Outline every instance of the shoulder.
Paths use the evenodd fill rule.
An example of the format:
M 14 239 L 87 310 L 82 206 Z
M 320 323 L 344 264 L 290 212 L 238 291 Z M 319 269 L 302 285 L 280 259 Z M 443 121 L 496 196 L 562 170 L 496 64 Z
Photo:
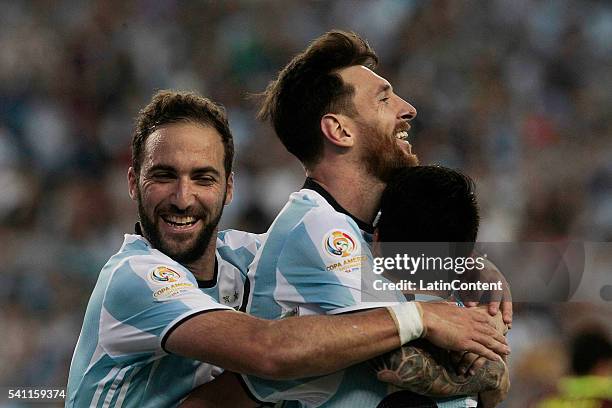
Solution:
M 265 239 L 265 234 L 258 234 L 237 230 L 229 229 L 218 232 L 217 248 L 223 247 L 227 247 L 231 249 L 247 248 L 256 250 L 262 243 Z
M 106 266 L 108 275 L 107 296 L 115 291 L 126 292 L 140 288 L 146 291 L 167 284 L 181 281 L 196 284 L 195 278 L 189 270 L 160 251 L 153 248 L 141 237 L 128 235 L 119 252 L 110 259 Z
M 236 230 L 225 230 L 218 233 L 217 242 L 217 252 L 221 260 L 230 265 L 239 269 L 242 273 L 246 274 L 249 266 L 253 261 L 259 249 L 265 240 L 265 234 L 257 234 Z
M 316 207 L 304 215 L 300 222 L 295 226 L 291 232 L 290 237 L 306 239 L 317 244 L 323 240 L 345 238 L 351 241 L 355 245 L 362 241 L 361 231 L 352 219 L 347 215 L 337 212 L 333 208 L 321 207 Z

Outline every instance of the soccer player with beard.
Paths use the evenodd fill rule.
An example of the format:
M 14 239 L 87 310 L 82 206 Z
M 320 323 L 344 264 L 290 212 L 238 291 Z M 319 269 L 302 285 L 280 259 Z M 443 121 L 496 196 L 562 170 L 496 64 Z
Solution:
M 256 318 L 233 310 L 240 305 L 247 266 L 254 259 L 259 236 L 235 231 L 216 233 L 224 205 L 231 201 L 233 188 L 232 172 L 233 142 L 224 111 L 212 102 L 191 93 L 160 91 L 139 114 L 132 142 L 132 165 L 128 171 L 129 195 L 137 204 L 141 223 L 136 234 L 126 234 L 123 245 L 102 269 L 86 310 L 83 325 L 71 364 L 66 407 L 108 406 L 113 407 L 175 407 L 195 386 L 209 381 L 222 371 L 211 364 L 235 371 L 270 378 L 295 378 L 329 373 L 389 351 L 417 337 L 425 337 L 438 344 L 492 353 L 508 350 L 502 337 L 493 344 L 481 339 L 472 342 L 465 336 L 455 336 L 452 330 L 439 326 L 437 316 L 443 309 L 427 308 L 420 317 L 406 308 L 383 309 L 339 317 L 317 316 L 271 321 Z M 459 321 L 485 333 L 492 330 L 490 320 L 474 315 Z M 237 405 L 241 395 L 233 396 Z M 405 323 L 398 329 L 398 321 Z
M 277 135 L 287 149 L 301 161 L 306 171 L 306 181 L 302 189 L 292 195 L 267 232 L 248 274 L 250 290 L 246 312 L 267 319 L 280 319 L 291 315 L 338 314 L 379 307 L 403 300 L 399 297 L 383 298 L 380 293 L 365 293 L 361 281 L 371 279 L 372 256 L 368 246 L 374 230 L 372 224 L 379 210 L 380 197 L 391 175 L 398 169 L 419 164 L 406 139 L 416 112 L 413 106 L 394 93 L 391 84 L 373 71 L 378 59 L 367 43 L 354 33 L 332 31 L 316 39 L 281 70 L 277 79 L 271 82 L 264 94 L 260 117 L 271 120 Z M 293 381 L 270 381 L 247 375 L 241 376 L 254 397 L 263 402 L 294 400 L 305 406 L 375 407 L 387 394 L 388 384 L 377 381 L 368 364 L 361 364 L 329 376 Z M 451 307 L 441 319 L 458 334 L 480 335 L 454 323 L 457 316 L 472 313 L 476 310 Z M 442 402 L 441 407 L 462 407 L 466 402 L 456 403 Z M 426 308 L 441 305 L 422 303 L 417 307 Z

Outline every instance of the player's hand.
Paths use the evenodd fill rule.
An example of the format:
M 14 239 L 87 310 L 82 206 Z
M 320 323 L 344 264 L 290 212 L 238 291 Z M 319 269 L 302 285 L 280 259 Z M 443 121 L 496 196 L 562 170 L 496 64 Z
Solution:
M 460 292 L 461 297 L 468 300 L 464 302 L 465 306 L 470 307 L 479 306 L 479 302 L 475 300 L 480 299 L 480 303 L 484 303 L 488 304 L 488 311 L 491 316 L 494 316 L 501 311 L 504 323 L 511 329 L 512 324 L 513 309 L 511 292 L 508 283 L 503 275 L 495 265 L 489 260 L 485 258 L 484 262 L 485 268 L 479 271 L 475 269 L 465 273 L 462 280 L 470 282 L 480 281 L 481 282 L 488 282 L 492 283 L 502 281 L 502 291 L 492 291 L 477 293 L 472 291 L 466 292 Z
M 474 375 L 476 371 L 482 369 L 486 363 L 487 359 L 475 353 L 469 352 L 460 352 L 452 351 L 450 354 L 450 358 L 458 375 Z M 508 331 L 508 327 L 503 321 L 502 314 L 498 312 L 494 317 L 494 323 L 497 332 L 505 336 Z M 479 306 L 483 309 L 488 309 L 488 306 Z M 505 360 L 504 356 L 501 357 Z
M 508 355 L 510 351 L 504 336 L 497 331 L 494 318 L 485 311 L 479 308 L 461 308 L 445 303 L 430 302 L 420 304 L 423 315 L 424 338 L 439 347 L 444 349 L 464 352 L 467 351 L 475 353 L 493 361 L 499 359 L 498 355 Z
M 456 373 L 459 375 L 474 375 L 477 371 L 483 367 L 487 360 L 486 358 L 482 357 L 475 353 L 469 352 L 463 352 L 452 351 L 450 354 L 450 358 L 455 368 Z

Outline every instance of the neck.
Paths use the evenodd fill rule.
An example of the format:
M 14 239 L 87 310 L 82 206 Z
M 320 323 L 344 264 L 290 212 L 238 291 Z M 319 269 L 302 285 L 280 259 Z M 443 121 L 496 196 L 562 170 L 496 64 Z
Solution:
M 211 235 L 210 240 L 203 253 L 199 258 L 192 262 L 188 263 L 180 263 L 191 271 L 197 280 L 204 281 L 212 280 L 215 274 L 216 248 L 216 241 L 218 233 L 218 228 L 215 228 Z M 140 229 L 136 229 L 138 233 L 144 236 L 147 240 L 152 241 Z
M 369 224 L 373 223 L 379 209 L 380 199 L 385 186 L 383 182 L 370 175 L 365 174 L 363 167 L 340 161 L 323 160 L 314 168 L 307 171 L 307 176 L 312 178 L 329 192 L 339 204 L 354 216 L 360 220 Z
M 213 245 L 208 244 L 207 248 L 202 256 L 193 262 L 185 264 L 183 265 L 190 270 L 198 281 L 208 281 L 213 279 L 215 270 L 215 255 L 216 246 L 213 241 Z M 211 238 L 211 240 L 216 239 L 217 235 L 216 230 L 214 234 Z

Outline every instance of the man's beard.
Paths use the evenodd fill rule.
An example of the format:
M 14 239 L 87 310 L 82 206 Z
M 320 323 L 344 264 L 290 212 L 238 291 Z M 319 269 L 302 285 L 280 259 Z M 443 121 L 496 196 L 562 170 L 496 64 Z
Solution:
M 381 181 L 386 183 L 390 180 L 397 170 L 407 167 L 413 167 L 419 165 L 418 157 L 414 154 L 408 153 L 400 147 L 394 133 L 390 135 L 383 133 L 377 128 L 360 123 L 360 133 L 364 136 L 365 144 L 362 154 L 362 159 L 369 174 L 373 175 Z
M 172 248 L 172 246 L 163 240 L 158 225 L 158 217 L 154 220 L 149 218 L 142 204 L 142 198 L 139 189 L 138 194 L 138 208 L 139 218 L 143 233 L 152 246 L 176 261 L 182 264 L 188 264 L 193 262 L 200 258 L 204 253 L 210 242 L 222 215 L 224 203 L 222 203 L 218 214 L 206 224 L 198 234 L 192 244 L 185 243 L 178 248 Z M 185 211 L 175 210 L 176 214 L 186 213 Z M 203 222 L 205 217 L 199 217 Z

